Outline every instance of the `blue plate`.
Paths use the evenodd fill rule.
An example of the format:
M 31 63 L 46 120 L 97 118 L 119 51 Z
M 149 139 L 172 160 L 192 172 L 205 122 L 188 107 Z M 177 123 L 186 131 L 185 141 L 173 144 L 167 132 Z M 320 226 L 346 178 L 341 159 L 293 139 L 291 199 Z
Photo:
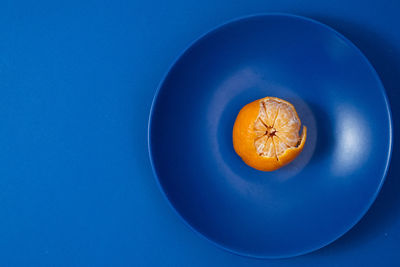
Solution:
M 257 15 L 229 22 L 199 38 L 174 63 L 163 80 L 154 99 L 149 120 L 149 150 L 153 169 L 162 190 L 172 206 L 189 226 L 219 246 L 242 255 L 266 258 L 278 258 L 298 255 L 318 249 L 337 239 L 358 222 L 372 204 L 382 185 L 390 161 L 392 141 L 392 125 L 389 104 L 382 84 L 372 66 L 361 52 L 348 40 L 332 29 L 318 22 L 302 17 L 287 15 Z M 245 104 L 266 96 L 276 96 L 294 104 L 304 125 L 308 126 L 308 135 L 304 150 L 294 162 L 276 172 L 260 172 L 244 164 L 232 147 L 232 128 L 238 112 Z

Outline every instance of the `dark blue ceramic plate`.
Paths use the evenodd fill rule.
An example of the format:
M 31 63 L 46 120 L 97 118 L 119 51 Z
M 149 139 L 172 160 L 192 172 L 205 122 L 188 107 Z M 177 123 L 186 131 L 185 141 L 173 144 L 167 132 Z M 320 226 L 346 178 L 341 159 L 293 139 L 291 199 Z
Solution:
M 189 47 L 175 62 L 160 85 L 153 102 L 149 124 L 149 150 L 153 168 L 160 186 L 173 207 L 189 226 L 219 246 L 242 255 L 266 258 L 288 257 L 309 252 L 325 246 L 342 235 L 358 222 L 375 199 L 384 180 L 391 154 L 392 132 L 390 109 L 384 89 L 374 69 L 362 53 L 349 41 L 331 28 L 310 19 L 287 15 L 259 15 L 232 21 L 206 34 Z M 289 165 L 275 172 L 260 172 L 244 164 L 232 147 L 232 128 L 237 114 L 245 104 L 266 96 L 276 96 L 294 104 L 304 125 L 308 127 L 307 141 L 301 155 Z

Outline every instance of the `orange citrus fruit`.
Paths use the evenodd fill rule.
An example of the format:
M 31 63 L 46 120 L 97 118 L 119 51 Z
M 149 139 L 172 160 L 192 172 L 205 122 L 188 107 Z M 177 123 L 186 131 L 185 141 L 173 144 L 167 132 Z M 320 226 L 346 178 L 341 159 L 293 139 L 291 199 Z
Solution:
M 306 138 L 307 129 L 304 125 L 301 137 L 299 134 L 301 122 L 293 105 L 287 101 L 274 97 L 266 97 L 245 105 L 240 111 L 236 119 L 233 129 L 233 145 L 236 152 L 246 164 L 258 170 L 265 171 L 274 171 L 289 163 L 297 157 L 303 149 Z

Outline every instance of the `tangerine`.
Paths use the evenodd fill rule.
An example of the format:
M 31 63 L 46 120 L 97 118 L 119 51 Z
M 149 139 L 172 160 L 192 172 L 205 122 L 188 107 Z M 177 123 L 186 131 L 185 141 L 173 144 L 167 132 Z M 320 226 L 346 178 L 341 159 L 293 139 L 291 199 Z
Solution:
M 260 171 L 274 171 L 286 165 L 295 159 L 299 155 L 303 148 L 306 140 L 307 129 L 304 125 L 301 136 L 299 134 L 301 122 L 293 105 L 287 101 L 274 97 L 266 97 L 245 105 L 238 114 L 233 128 L 233 145 L 236 152 L 246 164 Z

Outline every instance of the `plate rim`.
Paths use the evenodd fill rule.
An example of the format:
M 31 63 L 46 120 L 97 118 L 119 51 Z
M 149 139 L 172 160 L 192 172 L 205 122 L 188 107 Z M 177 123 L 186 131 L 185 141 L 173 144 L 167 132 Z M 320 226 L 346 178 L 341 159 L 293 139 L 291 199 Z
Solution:
M 377 72 L 372 64 L 360 49 L 350 40 L 330 26 L 319 21 L 308 17 L 289 13 L 273 12 L 262 12 L 236 17 L 226 21 L 210 29 L 196 38 L 187 45 L 181 51 L 173 60 L 162 77 L 155 92 L 152 100 L 148 119 L 147 132 L 147 148 L 151 167 L 157 186 L 168 203 L 168 204 L 183 223 L 199 236 L 209 241 L 219 248 L 237 255 L 251 258 L 264 259 L 281 259 L 294 257 L 307 254 L 318 250 L 336 241 L 350 231 L 364 217 L 375 201 L 386 179 L 391 160 L 393 147 L 393 125 L 392 114 L 389 100 L 384 86 Z M 388 117 L 389 139 L 386 161 L 382 176 L 374 194 L 370 199 L 365 208 L 353 222 L 340 234 L 334 238 L 322 243 L 321 245 L 308 249 L 302 250 L 301 252 L 275 255 L 269 255 L 253 254 L 231 249 L 213 240 L 203 233 L 199 231 L 186 220 L 175 207 L 172 203 L 160 182 L 159 175 L 155 166 L 152 153 L 151 132 L 154 111 L 158 98 L 160 92 L 166 79 L 173 68 L 184 55 L 197 43 L 205 38 L 209 35 L 217 31 L 230 24 L 251 19 L 265 17 L 275 17 L 280 17 L 307 21 L 320 26 L 333 33 L 353 49 L 362 59 L 365 62 L 380 86 L 380 90 L 383 96 Z

